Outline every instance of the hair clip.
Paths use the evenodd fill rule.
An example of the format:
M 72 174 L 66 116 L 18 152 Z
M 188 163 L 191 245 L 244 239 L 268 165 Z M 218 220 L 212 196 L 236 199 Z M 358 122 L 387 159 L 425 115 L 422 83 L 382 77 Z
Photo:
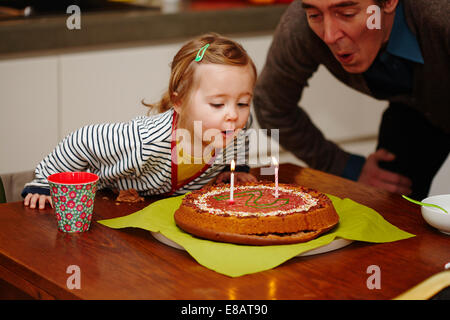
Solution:
M 195 59 L 196 62 L 198 62 L 202 60 L 205 52 L 207 48 L 208 48 L 210 44 L 206 44 L 206 45 L 200 48 Z

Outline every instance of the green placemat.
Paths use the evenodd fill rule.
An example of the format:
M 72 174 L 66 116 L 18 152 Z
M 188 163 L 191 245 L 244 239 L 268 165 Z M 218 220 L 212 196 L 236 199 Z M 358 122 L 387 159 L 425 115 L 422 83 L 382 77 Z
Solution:
M 175 211 L 179 206 L 184 196 L 173 197 L 158 201 L 139 211 L 126 216 L 112 219 L 96 221 L 106 226 L 116 229 L 130 227 L 142 228 L 154 232 L 159 232 L 166 237 L 180 245 L 200 264 L 219 273 L 234 277 L 266 270 L 273 268 L 302 253 L 331 243 L 337 237 L 353 240 L 377 243 L 391 242 L 409 238 L 415 236 L 402 230 L 388 222 L 374 210 L 347 198 L 342 199 L 328 194 L 340 218 L 339 225 L 328 233 L 306 243 L 270 246 L 250 246 L 216 242 L 197 238 L 183 231 L 176 226 L 173 216 Z

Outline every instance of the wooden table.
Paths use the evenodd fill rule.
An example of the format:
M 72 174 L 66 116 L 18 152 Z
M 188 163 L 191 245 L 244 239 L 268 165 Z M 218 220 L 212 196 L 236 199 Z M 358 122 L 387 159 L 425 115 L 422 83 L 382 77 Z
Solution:
M 97 220 L 127 215 L 144 207 L 154 200 L 148 199 L 143 203 L 134 205 L 124 204 L 116 205 L 111 194 L 99 191 L 95 204 L 95 217 L 89 232 L 78 234 L 67 234 L 57 231 L 55 219 L 51 209 L 35 210 L 24 207 L 22 201 L 0 205 L 0 278 L 13 285 L 32 297 L 42 299 L 263 299 L 391 299 L 436 273 L 444 270 L 444 265 L 450 261 L 450 237 L 439 232 L 426 224 L 421 216 L 419 207 L 408 202 L 398 196 L 325 173 L 284 163 L 280 168 L 280 182 L 296 183 L 344 198 L 348 197 L 375 210 L 391 223 L 408 232 L 413 233 L 416 237 L 391 243 L 378 244 L 355 242 L 344 248 L 324 254 L 294 258 L 273 269 L 236 278 L 231 278 L 207 269 L 199 264 L 185 251 L 174 249 L 154 239 L 148 231 L 131 228 L 115 230 L 96 223 Z M 65 273 L 70 265 L 79 265 L 81 289 L 69 289 L 66 282 L 72 273 Z M 380 268 L 380 289 L 369 289 L 366 282 L 372 274 L 367 268 L 373 264 Z M 254 168 L 253 173 L 259 175 L 259 170 Z M 274 176 L 264 176 L 265 181 Z

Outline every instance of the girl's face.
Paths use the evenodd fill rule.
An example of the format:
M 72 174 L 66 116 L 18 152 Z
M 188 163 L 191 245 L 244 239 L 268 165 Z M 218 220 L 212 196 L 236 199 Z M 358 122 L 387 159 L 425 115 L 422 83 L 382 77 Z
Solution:
M 203 148 L 210 145 L 216 148 L 223 148 L 234 139 L 239 130 L 243 128 L 248 120 L 255 79 L 252 67 L 250 65 L 244 66 L 235 66 L 216 64 L 199 64 L 195 70 L 193 79 L 194 81 L 191 91 L 187 98 L 187 101 L 180 101 L 173 107 L 180 115 L 179 127 L 188 130 L 191 135 L 191 141 Z

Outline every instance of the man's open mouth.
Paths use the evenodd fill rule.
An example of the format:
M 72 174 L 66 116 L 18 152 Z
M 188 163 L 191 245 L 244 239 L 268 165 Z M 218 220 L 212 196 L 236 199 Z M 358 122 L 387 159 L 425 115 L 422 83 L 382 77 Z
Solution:
M 341 63 L 346 64 L 347 64 L 352 61 L 354 55 L 351 53 L 344 53 L 342 54 L 336 54 L 336 56 Z

